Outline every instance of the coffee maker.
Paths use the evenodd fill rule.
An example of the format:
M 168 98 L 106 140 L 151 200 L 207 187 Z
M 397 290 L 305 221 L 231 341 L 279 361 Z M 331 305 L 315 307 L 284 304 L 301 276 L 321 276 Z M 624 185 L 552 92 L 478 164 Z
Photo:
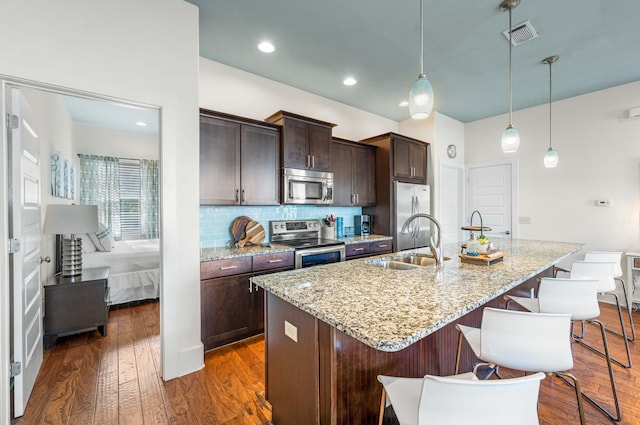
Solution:
M 354 218 L 354 234 L 357 236 L 369 236 L 371 231 L 370 222 L 370 215 L 355 215 Z

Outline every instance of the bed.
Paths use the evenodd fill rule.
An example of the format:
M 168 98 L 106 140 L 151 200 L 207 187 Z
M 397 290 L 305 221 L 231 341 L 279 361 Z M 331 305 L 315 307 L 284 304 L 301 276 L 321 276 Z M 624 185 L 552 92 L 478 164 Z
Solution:
M 109 304 L 113 305 L 148 299 L 158 299 L 160 294 L 160 272 L 159 239 L 139 240 L 116 241 L 113 249 L 109 252 L 96 251 L 96 252 L 83 253 L 83 267 L 87 268 L 103 266 L 109 266 L 111 269 L 109 277 Z

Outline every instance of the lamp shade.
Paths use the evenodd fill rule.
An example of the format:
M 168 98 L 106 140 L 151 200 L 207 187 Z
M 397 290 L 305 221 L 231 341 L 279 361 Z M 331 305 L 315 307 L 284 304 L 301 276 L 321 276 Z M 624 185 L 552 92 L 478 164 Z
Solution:
M 515 128 L 513 126 L 509 125 L 503 133 L 501 141 L 501 146 L 504 153 L 512 153 L 517 151 L 520 143 L 519 131 Z
M 409 108 L 410 114 L 413 119 L 426 119 L 431 113 L 433 108 L 434 98 L 434 94 L 432 84 L 425 74 L 420 74 L 412 85 L 409 96 Z
M 547 151 L 544 156 L 544 164 L 546 168 L 553 168 L 557 167 L 559 161 L 559 157 L 556 151 L 550 147 Z
M 43 232 L 49 234 L 78 234 L 96 232 L 99 230 L 97 206 L 93 205 L 48 205 L 47 208 Z

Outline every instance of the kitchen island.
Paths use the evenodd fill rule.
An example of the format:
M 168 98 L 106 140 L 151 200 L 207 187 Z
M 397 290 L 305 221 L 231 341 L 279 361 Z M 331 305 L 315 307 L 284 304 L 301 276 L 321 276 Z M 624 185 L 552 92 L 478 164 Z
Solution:
M 376 424 L 381 388 L 376 379 L 377 374 L 420 377 L 426 374 L 447 375 L 453 372 L 457 336 L 454 328 L 457 323 L 479 326 L 483 306 L 502 306 L 500 295 L 507 293 L 527 294 L 537 285 L 536 278 L 551 275 L 551 266 L 581 249 L 582 244 L 539 241 L 514 240 L 504 243 L 505 260 L 489 266 L 460 263 L 457 255 L 459 244 L 447 246 L 444 254 L 451 257 L 439 271 L 433 265 L 407 270 L 397 270 L 380 267 L 390 256 L 344 262 L 254 278 L 253 282 L 267 290 L 266 331 L 266 395 L 273 408 L 273 425 L 303 424 Z M 469 369 L 474 359 L 469 350 L 464 350 L 461 366 Z M 414 252 L 428 252 L 424 249 L 396 254 L 408 255 Z

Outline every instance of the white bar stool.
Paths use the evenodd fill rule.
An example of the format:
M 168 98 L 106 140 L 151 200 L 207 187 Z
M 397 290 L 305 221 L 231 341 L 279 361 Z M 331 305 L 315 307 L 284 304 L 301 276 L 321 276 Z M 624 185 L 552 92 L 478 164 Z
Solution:
M 538 291 L 538 298 L 528 298 L 512 296 L 506 296 L 508 309 L 511 300 L 533 313 L 567 313 L 571 314 L 572 321 L 587 321 L 596 325 L 600 328 L 602 338 L 616 414 L 612 414 L 599 403 L 583 392 L 582 396 L 607 417 L 615 421 L 620 421 L 622 416 L 607 339 L 605 325 L 596 318 L 600 315 L 597 293 L 598 287 L 598 280 L 586 280 L 551 278 L 546 277 L 541 280 Z M 573 386 L 571 382 L 563 379 L 568 384 Z
M 385 407 L 392 406 L 400 425 L 426 425 L 437 424 L 460 425 L 511 425 L 515 423 L 522 425 L 539 425 L 537 409 L 540 381 L 546 377 L 544 373 L 509 379 L 487 381 L 478 379 L 474 372 L 446 377 L 440 377 L 428 375 L 423 378 L 407 378 L 379 375 L 378 380 L 383 384 L 383 390 L 380 409 L 379 425 L 383 422 Z
M 623 279 L 623 275 L 621 266 L 622 252 L 591 251 L 585 253 L 584 261 L 591 262 L 614 262 L 614 278 L 621 283 L 626 304 L 629 300 L 626 285 Z M 632 310 L 631 306 L 627 305 L 627 310 L 631 333 L 630 339 L 627 333 L 627 340 L 631 341 L 635 341 L 636 337 L 636 333 L 632 315 Z M 607 328 L 608 331 L 619 336 L 623 336 L 621 333 Z
M 581 425 L 585 424 L 582 394 L 577 378 L 567 371 L 573 369 L 573 357 L 571 349 L 571 314 L 549 314 L 512 311 L 487 307 L 483 311 L 481 327 L 476 328 L 459 324 L 455 326 L 460 332 L 456 356 L 455 373 L 458 373 L 460 359 L 462 340 L 465 339 L 477 358 L 490 364 L 493 368 L 502 367 L 528 372 L 542 372 L 572 380 L 575 391 Z

